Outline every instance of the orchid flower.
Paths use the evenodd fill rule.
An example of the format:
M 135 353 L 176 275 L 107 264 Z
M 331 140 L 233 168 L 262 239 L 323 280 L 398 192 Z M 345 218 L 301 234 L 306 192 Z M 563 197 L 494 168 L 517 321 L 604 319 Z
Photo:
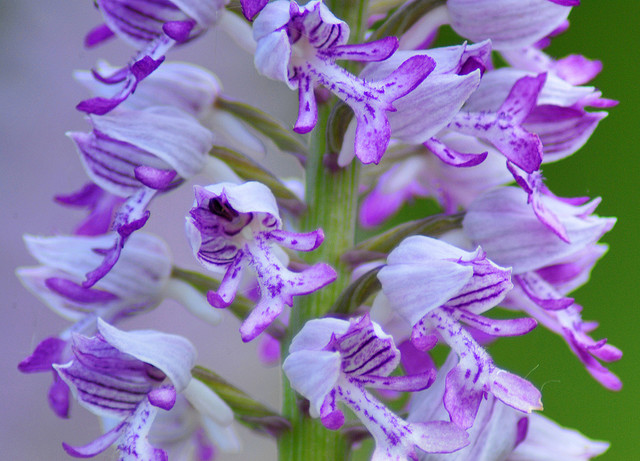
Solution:
M 283 368 L 293 388 L 309 400 L 311 417 L 320 417 L 323 424 L 330 429 L 337 429 L 344 423 L 345 417 L 337 405 L 340 401 L 354 412 L 371 434 L 377 444 L 371 460 L 393 460 L 416 459 L 417 449 L 427 453 L 438 452 L 451 453 L 467 444 L 465 432 L 453 424 L 439 421 L 409 423 L 398 417 L 372 396 L 365 388 L 370 387 L 385 390 L 418 391 L 428 387 L 434 375 L 429 371 L 413 376 L 388 376 L 399 365 L 400 353 L 393 343 L 393 339 L 366 315 L 349 322 L 330 318 L 312 320 L 307 323 L 293 340 L 289 349 L 289 355 L 283 363 Z
M 107 274 L 116 262 L 127 239 L 133 232 L 143 227 L 149 217 L 147 206 L 158 192 L 171 190 L 188 178 L 198 173 L 205 165 L 206 155 L 213 145 L 213 135 L 190 116 L 177 109 L 166 107 L 154 107 L 141 111 L 119 111 L 106 116 L 88 116 L 93 129 L 90 133 L 72 132 L 68 134 L 75 143 L 81 159 L 90 178 L 105 191 L 127 199 L 114 216 L 112 243 L 104 248 L 100 248 L 104 256 L 102 263 L 88 273 L 84 287 L 90 287 Z
M 70 359 L 70 339 L 73 334 L 93 335 L 96 331 L 96 322 L 99 317 L 111 323 L 154 309 L 166 297 L 175 298 L 201 319 L 213 324 L 220 322 L 220 314 L 211 308 L 196 290 L 183 282 L 171 278 L 171 258 L 166 243 L 151 234 L 138 233 L 132 236 L 112 271 L 90 288 L 85 288 L 80 284 L 86 271 L 98 264 L 102 257 L 92 249 L 110 241 L 110 236 L 87 237 L 75 236 L 41 237 L 24 236 L 29 252 L 43 265 L 36 267 L 25 267 L 17 269 L 17 274 L 23 285 L 39 298 L 57 314 L 75 323 L 57 337 L 49 337 L 40 342 L 32 354 L 19 364 L 19 370 L 28 373 L 53 371 L 52 365 L 64 363 Z M 49 404 L 58 416 L 67 418 L 69 409 L 68 388 L 54 372 L 54 380 L 49 391 Z
M 397 49 L 397 38 L 391 37 L 364 44 L 347 45 L 350 31 L 348 25 L 334 16 L 320 0 L 314 0 L 301 7 L 295 2 L 280 0 L 267 4 L 254 22 L 253 29 L 257 47 L 255 65 L 260 73 L 275 80 L 280 80 L 299 93 L 299 111 L 294 131 L 307 134 L 317 123 L 317 106 L 314 89 L 321 84 L 350 106 L 354 113 L 357 124 L 354 148 L 355 155 L 364 163 L 378 163 L 384 153 L 389 142 L 390 128 L 386 112 L 395 111 L 393 102 L 413 91 L 436 66 L 428 56 L 413 56 L 405 61 L 391 73 L 376 81 L 371 81 L 356 77 L 335 64 L 335 60 L 370 61 L 386 60 Z
M 601 199 L 596 199 L 586 204 L 584 200 L 564 201 L 544 196 L 545 206 L 554 212 L 569 236 L 569 243 L 558 239 L 555 234 L 539 222 L 531 210 L 527 207 L 525 194 L 516 188 L 498 188 L 482 195 L 470 207 L 463 221 L 464 234 L 472 241 L 483 246 L 492 259 L 500 263 L 512 266 L 517 290 L 509 296 L 507 305 L 526 312 L 551 330 L 564 337 L 571 349 L 585 365 L 586 369 L 602 384 L 609 389 L 618 390 L 621 386 L 620 380 L 595 359 L 608 362 L 620 359 L 622 352 L 604 340 L 595 341 L 587 335 L 597 325 L 584 322 L 580 315 L 581 308 L 565 295 L 585 282 L 591 269 L 599 257 L 604 254 L 602 247 L 594 246 L 598 239 L 613 227 L 615 219 L 598 217 L 592 214 Z M 523 232 L 527 232 L 527 245 L 523 245 L 519 237 Z
M 147 438 L 158 409 L 169 410 L 175 405 L 178 393 L 184 393 L 186 398 L 196 401 L 201 412 L 214 417 L 222 424 L 230 425 L 234 416 L 224 402 L 208 388 L 191 378 L 191 369 L 195 363 L 196 353 L 192 343 L 181 337 L 148 330 L 123 332 L 98 319 L 98 335 L 91 337 L 76 335 L 72 338 L 73 359 L 66 364 L 53 366 L 70 388 L 80 404 L 97 415 L 119 419 L 117 425 L 88 445 L 77 447 L 64 443 L 63 447 L 71 456 L 84 458 L 95 456 L 115 444 L 122 460 L 139 460 L 166 459 L 166 453 L 150 444 Z
M 260 301 L 239 329 L 244 342 L 250 341 L 259 335 L 282 311 L 285 304 L 291 306 L 294 296 L 312 293 L 336 279 L 336 272 L 327 264 L 319 263 L 298 273 L 290 272 L 276 254 L 274 244 L 300 251 L 313 251 L 323 242 L 324 235 L 321 229 L 307 233 L 295 233 L 282 230 L 282 223 L 274 196 L 266 186 L 257 182 L 248 182 L 243 184 L 222 183 L 205 187 L 195 186 L 195 203 L 186 219 L 187 234 L 195 256 L 207 269 L 225 275 L 217 292 L 211 291 L 206 295 L 212 306 L 220 308 L 226 307 L 232 303 L 245 269 L 250 265 L 255 271 L 260 289 Z
M 470 95 L 477 89 L 491 52 L 491 44 L 488 41 L 474 45 L 463 45 L 420 51 L 398 51 L 385 61 L 368 64 L 359 76 L 368 81 L 381 80 L 404 62 L 419 56 L 431 59 L 435 64 L 433 71 L 410 93 L 394 102 L 395 111 L 388 115 L 391 132 L 391 137 L 408 144 L 438 143 L 434 136 L 452 121 Z M 352 122 L 347 130 L 338 162 L 342 166 L 347 165 L 354 157 L 353 141 L 357 127 Z M 453 156 L 446 154 L 440 149 L 433 151 L 447 164 L 468 166 L 482 162 L 486 156 L 481 155 Z
M 498 304 L 512 287 L 509 269 L 505 269 L 488 260 L 480 247 L 474 252 L 466 252 L 446 243 L 428 237 L 414 236 L 406 239 L 389 254 L 386 266 L 381 269 L 378 275 L 384 294 L 395 311 L 412 325 L 411 341 L 420 350 L 428 350 L 435 346 L 439 338 L 446 342 L 459 357 L 459 363 L 447 376 L 447 389 L 445 395 L 445 405 L 453 422 L 464 428 L 472 426 L 482 399 L 489 393 L 509 406 L 526 413 L 541 408 L 540 393 L 531 383 L 517 376 L 497 368 L 489 355 L 459 323 L 463 322 L 485 333 L 495 336 L 511 336 L 525 334 L 535 327 L 535 322 L 528 318 L 505 320 L 494 320 L 478 315 Z
M 110 85 L 116 85 L 117 90 L 108 96 L 99 96 L 82 102 L 76 107 L 80 110 L 91 114 L 104 115 L 112 110 L 134 93 L 140 82 L 157 69 L 163 61 L 165 53 L 176 44 L 186 42 L 201 34 L 219 19 L 227 0 L 196 0 L 148 1 L 142 2 L 131 0 L 97 0 L 96 4 L 103 15 L 105 23 L 95 28 L 86 36 L 85 45 L 94 46 L 115 34 L 123 40 L 139 50 L 137 54 L 128 66 L 104 76 L 97 71 L 93 72 L 94 77 L 101 82 Z

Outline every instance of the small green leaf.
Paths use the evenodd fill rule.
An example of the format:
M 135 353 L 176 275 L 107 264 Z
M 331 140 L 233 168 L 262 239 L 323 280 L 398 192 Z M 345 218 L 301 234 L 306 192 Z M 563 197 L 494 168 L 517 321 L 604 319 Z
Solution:
M 381 39 L 388 36 L 394 36 L 399 37 L 418 21 L 419 19 L 432 10 L 446 3 L 446 0 L 414 0 L 416 1 L 406 3 L 394 11 L 368 38 L 370 42 Z
M 223 161 L 243 180 L 254 180 L 263 183 L 271 190 L 281 206 L 295 214 L 298 214 L 305 210 L 306 206 L 294 193 L 283 184 L 279 180 L 276 176 L 251 159 L 237 152 L 225 147 L 219 146 L 214 146 L 209 154 Z
M 363 275 L 345 289 L 331 308 L 330 312 L 347 315 L 352 313 L 368 299 L 372 295 L 380 290 L 381 286 L 377 275 L 383 265 L 371 270 Z
M 333 106 L 327 124 L 327 143 L 329 148 L 329 152 L 336 153 L 340 152 L 345 134 L 354 114 L 352 109 L 344 102 L 340 101 Z
M 418 220 L 406 222 L 378 235 L 361 242 L 345 253 L 342 259 L 349 264 L 355 265 L 374 260 L 386 258 L 387 254 L 403 240 L 412 235 L 423 235 L 435 237 L 443 234 L 448 231 L 461 228 L 464 213 L 460 213 L 452 215 L 436 215 Z
M 252 398 L 247 394 L 229 383 L 216 373 L 201 366 L 197 366 L 192 369 L 193 377 L 204 383 L 220 397 L 232 409 L 237 420 L 252 429 L 277 437 L 287 430 L 291 429 L 291 423 L 279 414 Z
M 277 147 L 284 151 L 305 155 L 305 157 L 308 153 L 308 149 L 302 138 L 288 129 L 284 124 L 268 114 L 248 104 L 219 97 L 215 103 L 216 107 L 232 114 L 272 140 Z
M 208 291 L 217 291 L 220 285 L 219 281 L 200 273 L 183 269 L 173 265 L 171 276 L 189 284 L 206 296 Z M 242 321 L 246 319 L 255 306 L 254 302 L 240 295 L 237 294 L 232 304 L 226 308 L 237 318 Z M 266 330 L 269 335 L 277 339 L 283 339 L 286 329 L 278 320 L 274 320 Z

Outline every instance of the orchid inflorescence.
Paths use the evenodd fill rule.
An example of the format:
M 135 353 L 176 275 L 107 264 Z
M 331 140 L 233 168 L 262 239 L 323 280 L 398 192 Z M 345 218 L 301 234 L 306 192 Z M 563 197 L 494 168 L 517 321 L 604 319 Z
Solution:
M 587 84 L 601 69 L 601 64 L 575 54 L 558 60 L 543 51 L 553 37 L 568 29 L 567 16 L 580 0 L 416 0 L 407 2 L 244 0 L 238 5 L 222 0 L 96 0 L 105 23 L 88 33 L 85 45 L 93 47 L 115 35 L 136 48 L 131 62 L 119 68 L 102 61 L 94 68 L 74 75 L 93 95 L 76 107 L 87 114 L 91 131 L 69 133 L 91 182 L 71 194 L 55 197 L 61 205 L 87 208 L 88 214 L 69 236 L 25 236 L 25 244 L 40 266 L 17 269 L 18 279 L 50 308 L 73 323 L 64 331 L 45 339 L 18 366 L 23 373 L 52 372 L 48 402 L 58 417 L 68 418 L 72 399 L 103 419 L 104 435 L 84 446 L 62 445 L 70 456 L 85 458 L 115 447 L 119 460 L 212 459 L 216 450 L 241 451 L 235 420 L 278 439 L 281 459 L 345 459 L 363 438 L 373 438 L 372 460 L 588 460 L 606 451 L 608 443 L 593 441 L 542 416 L 542 394 L 531 381 L 501 368 L 484 346 L 500 337 L 525 335 L 540 325 L 561 336 L 589 373 L 605 388 L 619 391 L 622 382 L 602 364 L 620 359 L 619 349 L 590 335 L 597 325 L 582 319 L 582 309 L 569 294 L 588 280 L 591 269 L 608 248 L 598 241 L 616 222 L 593 214 L 601 199 L 557 197 L 545 186 L 541 165 L 571 156 L 586 142 L 614 102 Z M 241 319 L 240 335 L 244 343 L 259 340 L 264 361 L 280 361 L 284 373 L 282 413 L 271 410 L 206 368 L 196 365 L 196 349 L 185 337 L 148 330 L 119 330 L 129 317 L 141 316 L 169 298 L 176 300 L 200 319 L 216 326 L 227 309 Z M 258 74 L 282 82 L 298 94 L 298 117 L 292 129 L 260 110 L 226 96 L 215 74 L 189 63 L 164 61 L 171 48 L 196 40 L 215 27 L 228 32 L 252 54 Z M 167 242 L 141 230 L 152 217 L 148 206 L 173 190 L 205 177 L 208 183 L 193 185 L 194 203 L 186 218 L 186 235 L 203 274 L 175 267 Z M 288 154 L 306 171 L 296 180 L 282 179 L 253 154 L 273 150 Z M 443 212 L 395 225 L 389 219 L 416 197 L 431 198 Z M 433 47 L 439 28 L 449 25 L 462 39 L 456 45 Z M 489 311 L 503 308 L 520 313 L 518 318 L 492 318 Z M 366 240 L 355 241 L 357 226 L 381 231 Z M 445 363 L 436 364 L 436 345 L 449 351 Z

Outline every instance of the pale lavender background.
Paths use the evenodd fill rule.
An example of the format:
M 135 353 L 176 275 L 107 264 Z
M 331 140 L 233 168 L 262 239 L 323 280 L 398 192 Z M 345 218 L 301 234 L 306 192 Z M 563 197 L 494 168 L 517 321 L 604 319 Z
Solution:
M 21 234 L 26 233 L 47 235 L 69 232 L 82 214 L 52 203 L 53 194 L 71 192 L 87 181 L 72 143 L 64 134 L 67 130 L 87 130 L 87 124 L 73 106 L 88 94 L 70 78 L 72 70 L 89 68 L 100 58 L 106 58 L 113 64 L 125 64 L 133 51 L 117 41 L 93 50 L 83 50 L 83 35 L 101 20 L 91 1 L 0 0 L 0 160 L 0 190 L 3 230 L 1 276 L 3 303 L 0 329 L 2 382 L 0 388 L 0 460 L 70 460 L 61 447 L 61 441 L 82 446 L 101 434 L 96 418 L 74 403 L 71 420 L 58 420 L 46 406 L 46 394 L 51 378 L 49 374 L 21 375 L 15 367 L 46 336 L 56 334 L 68 324 L 52 313 L 18 283 L 14 273 L 15 267 L 34 264 L 22 245 Z M 230 315 L 217 327 L 202 325 L 177 304 L 165 303 L 152 313 L 122 326 L 129 329 L 150 327 L 191 337 L 199 351 L 199 363 L 212 368 L 257 398 L 278 409 L 280 375 L 277 369 L 265 369 L 256 359 L 255 344 L 242 345 L 237 330 L 239 324 Z M 278 115 L 290 124 L 295 110 L 296 96 L 281 84 L 258 77 L 253 67 L 251 57 L 230 43 L 222 33 L 213 30 L 196 42 L 170 54 L 168 58 L 197 62 L 216 72 L 228 93 Z M 195 268 L 183 231 L 184 216 L 192 201 L 191 187 L 187 186 L 157 201 L 151 208 L 152 217 L 147 228 L 170 241 L 178 264 Z M 219 456 L 220 460 L 275 459 L 275 443 L 240 429 L 246 451 L 236 456 Z M 93 459 L 112 459 L 105 455 Z

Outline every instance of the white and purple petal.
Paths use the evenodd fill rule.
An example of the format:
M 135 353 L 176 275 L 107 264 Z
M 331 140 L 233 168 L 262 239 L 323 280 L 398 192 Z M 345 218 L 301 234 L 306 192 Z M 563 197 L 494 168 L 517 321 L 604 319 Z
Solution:
M 613 227 L 615 220 L 610 218 L 601 218 L 591 214 L 599 202 L 598 199 L 581 206 L 575 206 L 547 196 L 542 197 L 543 204 L 554 213 L 566 230 L 570 243 L 563 241 L 552 231 L 540 222 L 527 203 L 527 194 L 522 190 L 512 187 L 503 187 L 484 194 L 471 204 L 463 222 L 464 233 L 474 242 L 481 245 L 491 259 L 500 265 L 513 267 L 513 274 L 519 274 L 544 267 L 558 262 L 595 242 L 605 233 Z M 522 235 L 527 235 L 527 244 L 523 246 Z
M 570 6 L 563 5 L 547 0 L 532 0 L 524 2 L 520 0 L 447 0 L 447 7 L 452 28 L 462 36 L 477 42 L 483 40 L 490 39 L 496 49 L 519 47 L 530 45 L 547 36 L 566 20 L 571 10 Z

